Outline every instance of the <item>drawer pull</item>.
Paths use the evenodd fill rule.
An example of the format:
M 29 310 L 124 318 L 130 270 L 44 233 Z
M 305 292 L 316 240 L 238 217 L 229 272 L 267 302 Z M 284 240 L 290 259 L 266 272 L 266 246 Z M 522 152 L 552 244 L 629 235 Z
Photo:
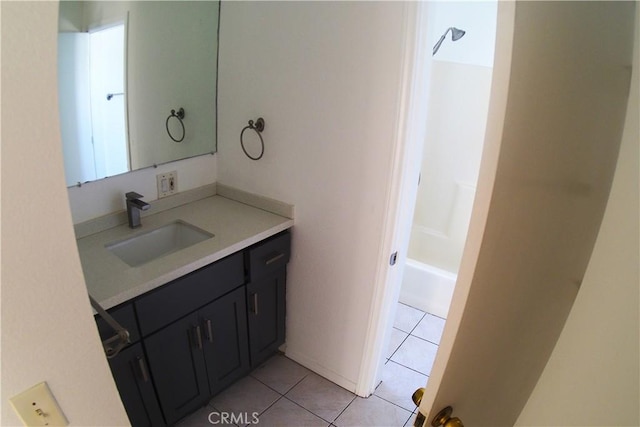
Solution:
M 195 331 L 197 348 L 200 350 L 204 349 L 203 348 L 203 346 L 202 339 L 201 330 L 200 326 L 196 326 Z
M 206 321 L 207 331 L 208 337 L 207 337 L 210 343 L 213 343 L 213 336 L 212 323 L 210 319 L 207 319 Z
M 284 252 L 279 254 L 265 261 L 265 265 L 269 265 L 279 260 L 285 256 Z
M 135 359 L 137 359 L 138 365 L 140 371 L 141 377 L 144 382 L 149 382 L 149 378 L 145 363 L 143 358 L 139 356 Z
M 258 315 L 258 294 L 256 293 L 254 294 L 253 295 L 253 309 L 252 311 L 254 315 Z

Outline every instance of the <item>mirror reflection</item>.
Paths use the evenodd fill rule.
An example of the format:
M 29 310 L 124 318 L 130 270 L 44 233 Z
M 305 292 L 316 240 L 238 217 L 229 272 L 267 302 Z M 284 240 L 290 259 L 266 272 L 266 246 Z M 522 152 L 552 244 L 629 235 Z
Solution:
M 216 106 L 219 6 L 218 1 L 60 1 L 58 55 L 59 108 L 66 178 L 68 186 L 172 161 L 209 153 L 216 152 L 217 115 Z M 184 111 L 179 116 L 173 112 Z

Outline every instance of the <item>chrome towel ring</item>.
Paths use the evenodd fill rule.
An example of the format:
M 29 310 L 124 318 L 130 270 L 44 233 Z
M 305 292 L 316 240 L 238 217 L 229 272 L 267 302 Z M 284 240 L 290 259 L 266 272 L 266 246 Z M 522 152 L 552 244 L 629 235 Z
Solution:
M 184 109 L 181 107 L 177 112 L 172 108 L 171 113 L 167 118 L 165 124 L 166 130 L 169 136 L 173 141 L 178 142 L 182 142 L 185 136 L 185 127 L 183 121 L 185 114 Z M 169 121 L 172 117 L 176 117 L 182 127 L 182 137 L 179 139 L 174 138 L 169 129 Z
M 264 129 L 265 125 L 264 119 L 260 117 L 256 120 L 255 125 L 253 120 L 248 120 L 248 125 L 243 128 L 241 132 L 240 139 L 242 149 L 247 157 L 253 160 L 258 160 L 262 158 L 264 153 L 264 141 L 262 137 L 261 133 Z M 255 131 L 259 138 L 261 143 L 261 150 L 260 154 L 256 157 L 250 155 L 245 148 L 243 139 L 244 133 L 248 128 Z

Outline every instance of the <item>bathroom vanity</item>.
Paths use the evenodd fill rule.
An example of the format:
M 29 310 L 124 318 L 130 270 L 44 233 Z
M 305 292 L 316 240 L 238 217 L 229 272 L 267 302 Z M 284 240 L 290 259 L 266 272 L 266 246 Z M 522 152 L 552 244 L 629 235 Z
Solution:
M 171 425 L 208 402 L 211 397 L 243 376 L 275 352 L 285 339 L 285 302 L 286 266 L 289 260 L 292 220 L 227 198 L 216 195 L 143 218 L 143 230 L 133 231 L 120 226 L 80 238 L 78 242 L 89 291 L 130 334 L 130 344 L 108 361 L 124 405 L 133 426 Z M 148 262 L 132 268 L 106 249 L 110 242 L 132 234 L 143 234 L 178 219 L 206 231 L 213 237 L 190 247 Z M 101 317 L 95 316 L 102 340 L 113 336 L 114 332 Z M 92 281 L 110 268 L 115 268 L 112 273 Z M 128 287 L 120 286 L 114 276 L 128 283 Z

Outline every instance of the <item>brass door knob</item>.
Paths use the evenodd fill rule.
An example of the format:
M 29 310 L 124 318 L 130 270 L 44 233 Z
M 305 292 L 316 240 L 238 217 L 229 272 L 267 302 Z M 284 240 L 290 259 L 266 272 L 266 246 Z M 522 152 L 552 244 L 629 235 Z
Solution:
M 421 400 L 424 394 L 425 390 L 424 386 L 423 388 L 419 388 L 413 393 L 412 398 L 413 401 L 416 406 L 419 406 L 421 402 Z
M 419 388 L 412 394 L 412 399 L 415 404 L 418 408 L 420 404 L 425 391 L 425 387 Z M 416 427 L 422 427 L 426 419 L 426 417 L 418 410 L 413 426 Z
M 452 406 L 448 406 L 443 409 L 435 416 L 431 422 L 432 427 L 438 427 L 442 426 L 447 427 L 464 427 L 463 423 L 459 418 L 455 417 L 451 417 L 453 410 Z

